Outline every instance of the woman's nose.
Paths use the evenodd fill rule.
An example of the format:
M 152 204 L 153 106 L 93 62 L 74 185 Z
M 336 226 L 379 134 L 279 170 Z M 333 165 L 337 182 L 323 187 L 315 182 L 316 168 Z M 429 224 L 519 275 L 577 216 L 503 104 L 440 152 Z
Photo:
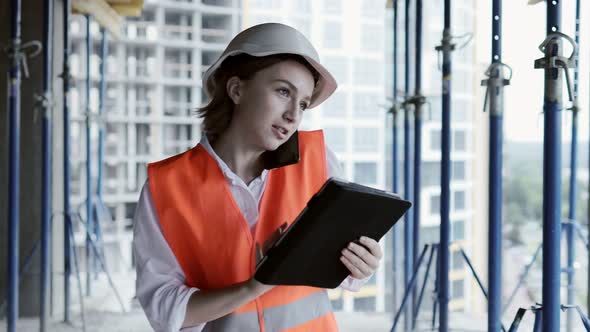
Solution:
M 290 103 L 286 112 L 284 112 L 284 116 L 283 114 L 284 119 L 290 122 L 293 122 L 297 120 L 299 116 L 299 110 L 297 104 L 298 103 Z

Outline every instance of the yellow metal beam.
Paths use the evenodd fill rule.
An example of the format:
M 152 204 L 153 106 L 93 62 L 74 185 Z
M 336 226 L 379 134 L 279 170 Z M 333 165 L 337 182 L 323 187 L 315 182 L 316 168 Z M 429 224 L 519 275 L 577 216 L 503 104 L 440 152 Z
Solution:
M 144 5 L 144 0 L 72 0 L 72 9 L 73 13 L 88 15 L 92 16 L 99 24 L 110 32 L 114 38 L 120 39 L 123 22 L 123 16 L 140 16 Z
M 129 17 L 130 16 L 136 17 L 140 16 L 144 5 L 144 0 L 108 0 L 109 3 L 116 12 L 121 15 Z
M 121 31 L 123 19 L 105 0 L 72 0 L 72 12 L 75 14 L 80 14 L 89 15 L 112 34 L 115 38 L 119 39 L 121 36 Z

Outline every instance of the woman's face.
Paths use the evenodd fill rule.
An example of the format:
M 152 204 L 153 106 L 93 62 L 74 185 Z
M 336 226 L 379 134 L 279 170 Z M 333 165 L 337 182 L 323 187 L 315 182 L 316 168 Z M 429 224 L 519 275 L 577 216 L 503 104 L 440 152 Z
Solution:
M 310 103 L 314 87 L 314 80 L 310 71 L 303 65 L 295 61 L 287 60 L 278 63 L 257 72 L 250 80 L 239 80 L 239 96 L 236 103 L 232 121 L 232 126 L 238 127 L 246 142 L 262 152 L 274 150 L 287 141 L 298 128 L 304 112 Z

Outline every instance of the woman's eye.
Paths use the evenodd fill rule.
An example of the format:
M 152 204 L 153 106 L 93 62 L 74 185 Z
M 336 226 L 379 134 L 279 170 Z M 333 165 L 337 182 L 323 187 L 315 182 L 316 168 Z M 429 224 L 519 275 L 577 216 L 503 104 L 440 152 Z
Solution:
M 289 90 L 284 88 L 280 88 L 279 90 L 278 88 L 278 92 L 282 95 L 288 97 L 289 95 Z
M 308 107 L 307 103 L 301 103 L 300 105 L 300 109 L 303 111 L 307 109 Z

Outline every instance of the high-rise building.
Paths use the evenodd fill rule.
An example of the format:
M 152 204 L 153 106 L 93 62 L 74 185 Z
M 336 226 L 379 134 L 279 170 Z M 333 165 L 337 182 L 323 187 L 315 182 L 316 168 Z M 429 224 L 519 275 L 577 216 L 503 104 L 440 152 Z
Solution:
M 146 163 L 182 152 L 195 145 L 200 139 L 199 121 L 194 111 L 204 100 L 201 87 L 202 72 L 216 59 L 239 29 L 241 16 L 240 0 L 146 1 L 141 17 L 126 19 L 120 41 L 109 38 L 106 80 L 105 116 L 103 122 L 94 122 L 92 134 L 93 186 L 95 186 L 97 173 L 97 146 L 98 126 L 102 124 L 105 131 L 103 197 L 115 222 L 102 222 L 105 247 L 120 253 L 122 259 L 108 261 L 114 270 L 129 269 L 131 265 L 132 220 L 139 193 L 146 179 Z M 98 92 L 100 56 L 100 34 L 97 22 L 91 22 L 92 52 L 90 58 L 91 93 L 89 103 L 85 99 L 86 60 L 85 31 L 86 19 L 76 14 L 71 21 L 72 47 L 71 66 L 75 84 L 71 92 L 72 174 L 72 207 L 82 206 L 86 198 L 85 153 L 85 134 L 86 104 L 95 115 L 98 108 Z M 81 229 L 77 233 L 77 244 L 82 247 L 84 234 Z

